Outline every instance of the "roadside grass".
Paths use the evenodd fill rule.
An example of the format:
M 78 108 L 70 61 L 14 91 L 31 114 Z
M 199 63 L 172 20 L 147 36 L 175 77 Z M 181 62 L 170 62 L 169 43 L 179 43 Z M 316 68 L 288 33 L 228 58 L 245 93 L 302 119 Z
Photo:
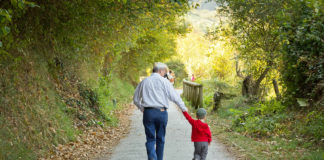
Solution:
M 64 111 L 65 105 L 58 98 L 54 96 L 48 96 L 49 98 L 46 102 L 45 99 L 40 101 L 32 107 L 16 109 L 16 108 L 12 110 L 10 117 L 1 114 L 0 123 L 1 128 L 0 133 L 1 140 L 0 141 L 0 146 L 1 150 L 0 159 L 27 159 L 37 159 L 38 155 L 42 154 L 46 154 L 50 148 L 54 145 L 71 141 L 75 140 L 75 135 L 81 132 L 79 130 L 72 127 L 73 125 L 72 120 Z M 52 91 L 48 90 L 48 95 L 50 95 Z
M 66 105 L 57 92 L 54 84 L 50 79 L 50 74 L 48 73 L 46 61 L 42 59 L 33 63 L 34 67 L 28 68 L 30 72 L 25 74 L 26 70 L 16 70 L 2 77 L 2 81 L 9 81 L 1 92 L 0 90 L 1 95 L 5 95 L 0 100 L 1 105 L 0 110 L 0 159 L 10 160 L 23 159 L 27 160 L 32 159 L 36 159 L 43 154 L 47 154 L 50 148 L 60 143 L 65 143 L 72 140 L 75 140 L 75 135 L 81 132 L 73 127 L 73 118 L 69 116 L 69 114 L 65 113 Z M 14 74 L 19 71 L 22 74 Z M 26 61 L 31 60 L 26 58 Z
M 260 136 L 252 136 L 246 132 L 243 131 L 241 132 L 235 130 L 232 125 L 236 115 L 229 110 L 234 109 L 238 109 L 244 111 L 249 107 L 242 101 L 242 97 L 237 97 L 237 98 L 222 101 L 221 106 L 217 112 L 209 112 L 208 118 L 208 122 L 212 128 L 212 132 L 220 141 L 224 143 L 228 146 L 234 148 L 233 152 L 237 154 L 240 159 L 290 159 L 313 160 L 319 160 L 324 159 L 324 149 L 320 145 L 316 145 L 310 142 L 304 141 L 303 139 L 278 135 Z
M 120 79 L 116 78 L 111 80 L 109 84 L 108 81 L 101 81 L 99 86 L 96 90 L 99 96 L 98 101 L 100 105 L 100 110 L 104 115 L 108 121 L 105 123 L 108 125 L 116 126 L 118 123 L 118 119 L 113 113 L 114 110 L 119 110 L 123 109 L 125 103 L 129 103 L 131 102 L 131 98 L 134 92 L 134 87 L 130 84 Z

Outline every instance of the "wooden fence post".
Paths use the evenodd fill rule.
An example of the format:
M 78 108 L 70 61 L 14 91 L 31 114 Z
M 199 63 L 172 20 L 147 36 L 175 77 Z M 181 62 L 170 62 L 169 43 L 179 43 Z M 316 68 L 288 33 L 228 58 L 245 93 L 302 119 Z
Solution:
M 183 92 L 184 98 L 190 102 L 192 106 L 193 106 L 197 109 L 198 107 L 202 108 L 203 106 L 203 85 L 197 83 L 184 80 L 183 81 Z
M 201 109 L 203 106 L 203 86 L 201 86 L 203 85 L 199 86 L 199 105 Z

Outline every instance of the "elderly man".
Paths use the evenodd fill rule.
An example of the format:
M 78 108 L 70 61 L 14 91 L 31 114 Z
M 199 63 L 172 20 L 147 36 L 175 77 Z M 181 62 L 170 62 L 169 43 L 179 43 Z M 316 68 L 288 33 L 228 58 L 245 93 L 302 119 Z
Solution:
M 163 154 L 165 138 L 166 128 L 168 119 L 168 115 L 167 111 L 169 104 L 169 100 L 172 101 L 178 105 L 182 111 L 188 111 L 184 103 L 179 95 L 175 90 L 170 82 L 164 77 L 168 69 L 167 65 L 157 62 L 154 67 L 152 75 L 143 80 L 137 87 L 133 99 L 135 104 L 143 113 L 143 124 L 145 129 L 146 139 L 146 146 L 148 158 L 150 160 L 163 160 Z M 156 149 L 154 148 L 156 144 Z

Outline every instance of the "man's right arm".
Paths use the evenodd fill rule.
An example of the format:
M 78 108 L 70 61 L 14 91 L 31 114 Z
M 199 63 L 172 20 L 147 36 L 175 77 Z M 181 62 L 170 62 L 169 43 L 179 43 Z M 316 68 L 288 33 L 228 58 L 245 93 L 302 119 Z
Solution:
M 143 90 L 142 84 L 143 86 L 142 81 L 136 88 L 133 98 L 133 101 L 134 103 L 138 108 L 139 109 L 142 111 L 144 110 L 143 106 L 141 105 L 142 97 L 142 88 Z
M 167 82 L 164 83 L 166 83 L 166 87 L 168 98 L 173 102 L 177 104 L 184 113 L 184 111 L 188 111 L 188 110 L 185 105 L 180 96 L 176 91 L 172 85 L 168 80 Z

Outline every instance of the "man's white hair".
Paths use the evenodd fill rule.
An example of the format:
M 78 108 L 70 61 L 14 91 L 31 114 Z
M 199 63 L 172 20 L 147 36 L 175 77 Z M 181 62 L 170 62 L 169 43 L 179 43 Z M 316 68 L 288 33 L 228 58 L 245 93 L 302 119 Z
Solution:
M 163 70 L 164 69 L 168 71 L 168 66 L 165 64 L 160 62 L 156 62 L 155 64 L 154 62 L 153 72 L 158 72 L 159 70 Z

